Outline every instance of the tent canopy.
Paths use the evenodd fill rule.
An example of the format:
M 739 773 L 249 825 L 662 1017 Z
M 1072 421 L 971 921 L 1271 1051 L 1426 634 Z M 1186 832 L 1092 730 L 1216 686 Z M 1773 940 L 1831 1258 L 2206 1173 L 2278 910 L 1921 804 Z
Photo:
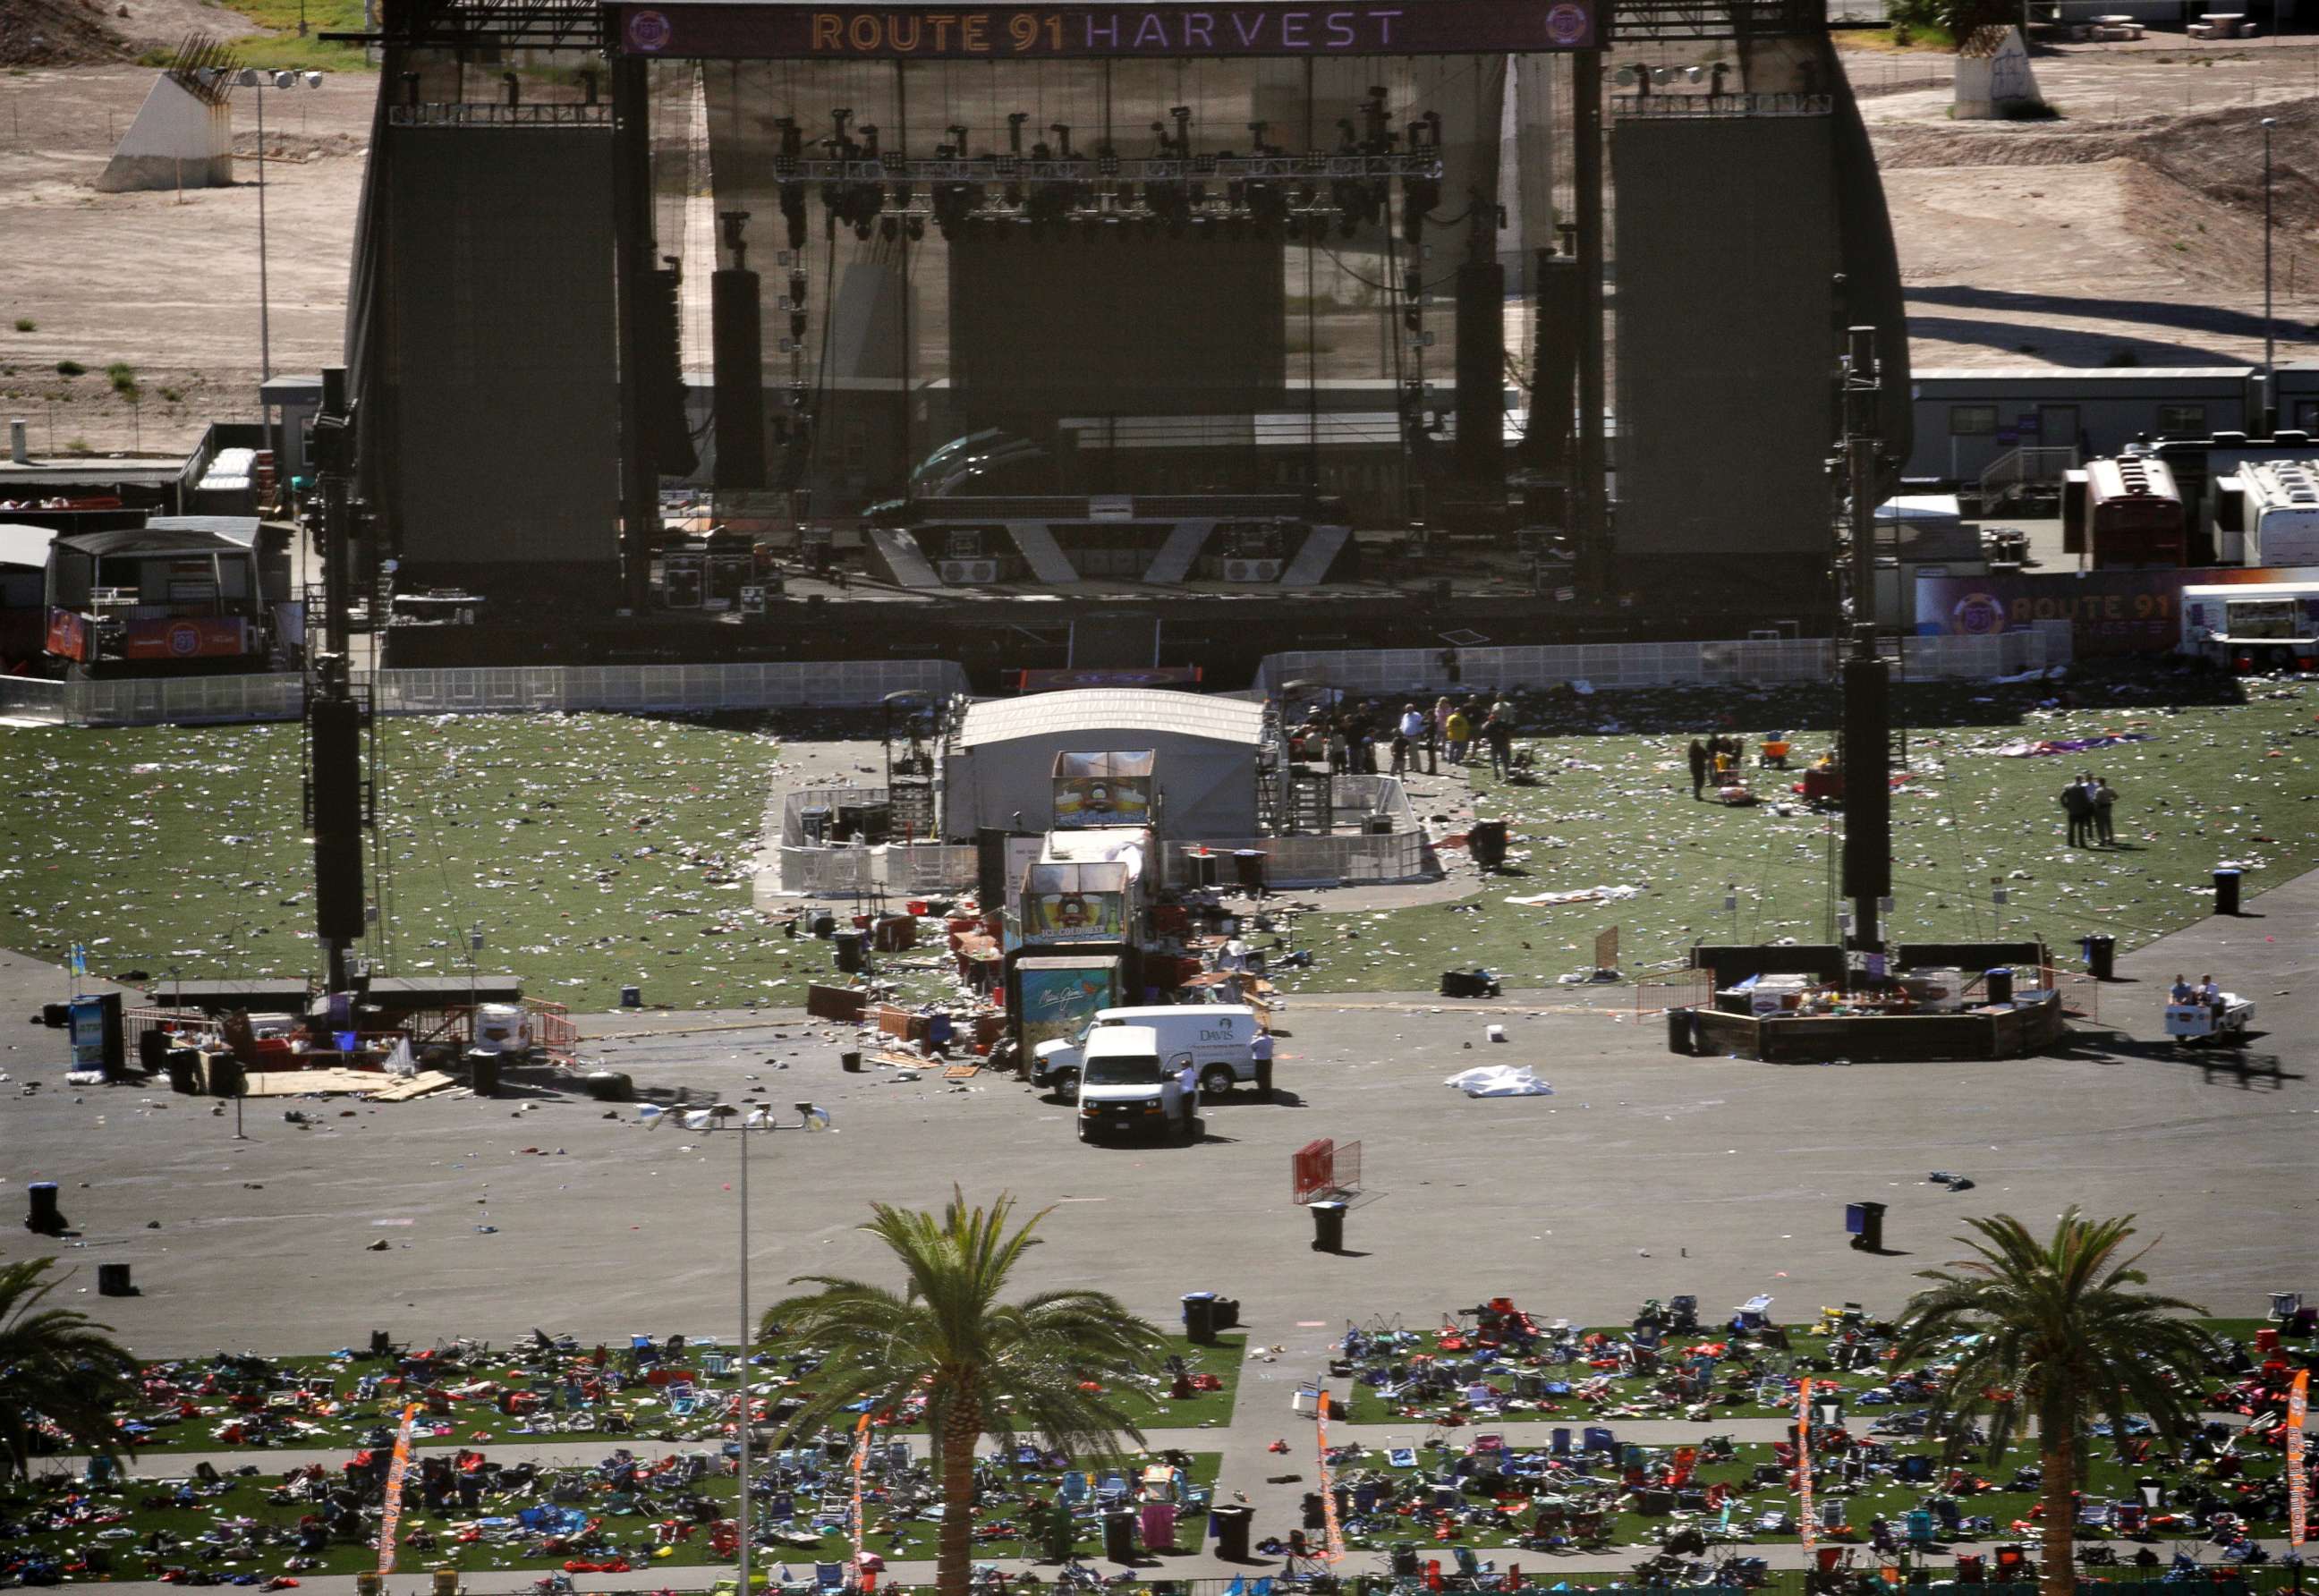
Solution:
M 970 705 L 944 767 L 944 834 L 952 839 L 971 839 L 979 826 L 1043 832 L 1075 821 L 1057 816 L 1056 793 L 1066 771 L 1114 769 L 1132 785 L 1138 765 L 1148 767 L 1156 815 L 1120 816 L 1132 825 L 1153 825 L 1164 837 L 1241 839 L 1256 834 L 1256 771 L 1266 735 L 1265 708 L 1259 703 L 1150 690 L 1088 689 Z

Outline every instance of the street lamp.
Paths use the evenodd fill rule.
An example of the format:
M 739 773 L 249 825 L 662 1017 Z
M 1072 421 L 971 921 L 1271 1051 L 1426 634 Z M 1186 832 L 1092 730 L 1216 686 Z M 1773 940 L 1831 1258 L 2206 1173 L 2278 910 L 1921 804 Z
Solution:
M 751 1473 L 750 1441 L 750 1348 L 754 1339 L 749 1302 L 748 1253 L 748 1132 L 824 1129 L 831 1127 L 829 1112 L 808 1101 L 791 1104 L 799 1117 L 794 1124 L 775 1122 L 770 1107 L 748 1104 L 715 1105 L 708 1110 L 710 1126 L 730 1120 L 739 1135 L 739 1247 L 738 1285 L 741 1336 L 735 1362 L 739 1402 L 737 1416 L 739 1480 L 736 1509 L 738 1596 L 749 1596 L 751 1543 L 749 1493 Z
M 266 185 L 265 172 L 266 149 L 263 115 L 264 92 L 268 86 L 284 91 L 297 87 L 320 88 L 324 77 L 320 72 L 263 71 L 246 68 L 239 72 L 236 80 L 240 86 L 255 88 L 257 95 L 258 218 L 260 257 L 261 381 L 270 380 L 270 312 L 267 272 Z
M 2273 255 L 2272 149 L 2275 118 L 2265 117 L 2260 122 L 2263 135 L 2263 222 L 2265 362 L 2264 419 L 2266 437 L 2275 436 L 2277 414 L 2273 315 Z

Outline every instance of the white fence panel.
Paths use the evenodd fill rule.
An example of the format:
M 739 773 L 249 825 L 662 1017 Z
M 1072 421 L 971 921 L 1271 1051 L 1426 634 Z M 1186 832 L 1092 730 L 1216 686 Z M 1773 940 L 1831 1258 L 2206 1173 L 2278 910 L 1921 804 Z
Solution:
M 0 717 L 62 724 L 67 718 L 67 684 L 63 682 L 0 674 Z

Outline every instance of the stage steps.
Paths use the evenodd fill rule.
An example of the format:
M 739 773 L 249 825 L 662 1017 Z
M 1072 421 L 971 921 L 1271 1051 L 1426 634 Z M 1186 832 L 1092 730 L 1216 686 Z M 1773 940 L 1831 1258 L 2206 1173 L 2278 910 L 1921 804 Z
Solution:
M 1183 582 L 1201 552 L 1215 523 L 1211 518 L 1178 521 L 1141 580 L 1147 583 L 1170 585 Z
M 1009 521 L 1005 524 L 1019 552 L 1026 558 L 1037 581 L 1050 584 L 1068 584 L 1078 582 L 1078 575 L 1054 539 L 1047 526 L 1043 522 Z
M 1310 527 L 1304 541 L 1280 577 L 1280 585 L 1286 588 L 1319 585 L 1350 537 L 1349 527 L 1331 526 Z
M 938 589 L 943 585 L 938 573 L 925 557 L 915 539 L 905 531 L 893 528 L 872 527 L 868 530 L 871 546 L 895 582 L 907 589 Z

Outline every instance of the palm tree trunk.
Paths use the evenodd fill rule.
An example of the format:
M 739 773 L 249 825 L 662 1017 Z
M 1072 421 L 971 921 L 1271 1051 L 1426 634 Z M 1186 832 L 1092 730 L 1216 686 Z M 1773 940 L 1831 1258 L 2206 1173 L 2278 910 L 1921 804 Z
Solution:
M 971 1574 L 975 1449 L 980 1435 L 979 1407 L 970 1400 L 957 1401 L 947 1414 L 942 1438 L 942 1487 L 943 1512 L 938 1537 L 937 1589 L 940 1596 L 967 1596 Z
M 2075 1596 L 2074 1539 L 2076 1464 L 2073 1437 L 2064 1433 L 2044 1435 L 2041 1450 L 2042 1470 L 2041 1491 L 2044 1527 L 2041 1546 L 2041 1596 Z

